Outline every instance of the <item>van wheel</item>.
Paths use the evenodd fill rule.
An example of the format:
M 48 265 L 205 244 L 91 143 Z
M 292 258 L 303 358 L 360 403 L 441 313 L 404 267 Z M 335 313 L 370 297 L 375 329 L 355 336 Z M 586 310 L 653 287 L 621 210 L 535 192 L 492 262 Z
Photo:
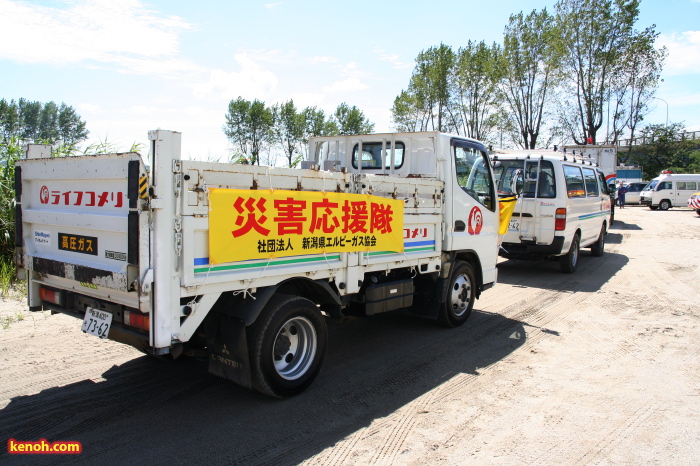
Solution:
M 658 208 L 663 211 L 670 210 L 668 209 L 672 206 L 671 205 L 670 201 L 666 200 L 662 200 L 659 204 Z
M 438 322 L 445 327 L 452 328 L 462 325 L 468 318 L 472 310 L 475 299 L 475 282 L 473 269 L 469 263 L 462 261 L 455 261 L 450 277 L 448 290 L 446 300 L 441 306 L 438 315 Z
M 650 209 L 655 211 L 656 210 L 659 208 L 656 206 L 649 205 L 649 207 Z
M 253 388 L 267 395 L 283 398 L 295 395 L 306 389 L 313 381 L 320 370 L 325 353 L 327 340 L 327 331 L 324 319 L 317 307 L 309 300 L 301 297 L 288 295 L 280 295 L 272 297 L 254 324 L 247 328 L 248 333 L 249 349 Z
M 560 257 L 560 268 L 562 272 L 571 274 L 575 272 L 577 268 L 578 261 L 580 249 L 580 242 L 578 234 L 576 234 L 573 239 L 569 250 L 567 254 Z
M 598 239 L 591 247 L 591 252 L 592 256 L 597 257 L 601 257 L 604 253 L 604 244 L 606 229 L 605 225 L 603 225 Z

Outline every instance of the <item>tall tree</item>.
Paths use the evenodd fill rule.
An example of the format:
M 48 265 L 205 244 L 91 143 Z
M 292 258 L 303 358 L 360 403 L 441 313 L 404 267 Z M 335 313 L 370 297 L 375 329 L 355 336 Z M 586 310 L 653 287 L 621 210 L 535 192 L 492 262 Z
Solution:
M 294 155 L 299 153 L 300 151 L 306 125 L 306 121 L 304 113 L 298 112 L 293 100 L 289 101 L 274 107 L 275 115 L 275 119 L 274 132 L 276 140 L 283 150 L 287 159 L 288 167 L 293 168 L 297 163 L 299 158 Z
M 498 124 L 500 113 L 500 99 L 498 86 L 502 76 L 501 65 L 502 50 L 500 46 L 495 43 L 489 47 L 483 40 L 479 43 L 468 41 L 467 45 L 458 50 L 454 69 L 452 75 L 451 86 L 452 96 L 450 110 L 452 121 L 451 127 L 453 131 L 479 140 L 487 140 Z
M 274 125 L 274 112 L 262 102 L 256 99 L 251 102 L 239 97 L 235 100 L 231 100 L 228 107 L 228 111 L 225 116 L 226 120 L 223 130 L 230 142 L 239 149 L 241 153 L 249 157 L 249 164 L 260 164 L 259 155 L 264 146 L 272 140 L 272 129 Z
M 354 106 L 350 107 L 347 103 L 342 103 L 337 108 L 333 116 L 333 121 L 337 126 L 338 130 L 338 134 L 346 135 L 355 134 L 368 134 L 374 132 L 374 124 L 369 121 L 358 107 Z
M 526 16 L 521 13 L 510 16 L 509 23 L 505 28 L 503 53 L 504 75 L 502 86 L 505 103 L 517 127 L 520 146 L 526 149 L 535 149 L 546 115 L 546 103 L 549 99 L 553 87 L 557 85 L 561 60 L 561 43 L 554 19 L 545 9 L 540 12 L 535 10 Z
M 618 68 L 625 65 L 623 61 L 626 51 L 630 48 L 634 34 L 633 26 L 639 15 L 639 0 L 559 0 L 555 6 L 558 24 L 563 36 L 563 43 L 567 50 L 563 62 L 573 98 L 569 108 L 564 108 L 561 114 L 566 121 L 566 126 L 570 128 L 572 139 L 578 144 L 584 144 L 589 137 L 595 144 L 598 131 L 604 122 L 604 107 L 613 80 Z
M 395 100 L 392 110 L 393 118 L 398 130 L 409 131 L 418 131 L 435 130 L 448 131 L 452 120 L 449 116 L 450 86 L 450 80 L 455 60 L 455 54 L 451 48 L 443 43 L 439 46 L 432 47 L 419 53 L 416 59 L 416 64 L 407 90 L 402 92 Z

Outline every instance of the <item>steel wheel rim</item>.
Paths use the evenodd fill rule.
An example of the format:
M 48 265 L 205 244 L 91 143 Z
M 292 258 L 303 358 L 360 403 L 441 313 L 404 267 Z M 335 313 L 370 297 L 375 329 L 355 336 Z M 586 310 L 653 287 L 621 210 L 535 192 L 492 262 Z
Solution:
M 295 380 L 303 376 L 308 370 L 313 362 L 318 347 L 317 335 L 313 324 L 307 319 L 303 317 L 295 317 L 290 319 L 281 327 L 276 336 L 272 351 L 272 358 L 275 369 L 282 379 Z
M 577 262 L 579 252 L 578 243 L 576 243 L 574 248 L 573 249 L 572 254 L 572 258 L 571 260 L 572 266 L 575 266 Z
M 456 317 L 460 317 L 466 313 L 470 301 L 471 293 L 471 284 L 469 278 L 463 274 L 458 276 L 454 282 L 451 291 L 451 297 L 450 302 L 452 306 L 452 311 Z

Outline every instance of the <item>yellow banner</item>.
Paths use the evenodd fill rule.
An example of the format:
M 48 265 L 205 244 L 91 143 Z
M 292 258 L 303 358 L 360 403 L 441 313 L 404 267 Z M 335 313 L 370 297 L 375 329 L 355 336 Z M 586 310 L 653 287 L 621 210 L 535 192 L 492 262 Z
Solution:
M 246 190 L 209 188 L 209 258 L 211 265 L 236 261 L 335 252 L 380 251 L 403 252 L 403 201 L 370 195 L 277 190 Z

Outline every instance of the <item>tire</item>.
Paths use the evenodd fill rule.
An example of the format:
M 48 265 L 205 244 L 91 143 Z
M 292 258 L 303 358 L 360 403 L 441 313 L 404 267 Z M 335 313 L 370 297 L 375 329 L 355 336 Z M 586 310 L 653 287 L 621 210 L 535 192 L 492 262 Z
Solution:
M 252 326 L 248 327 L 247 332 L 253 388 L 269 396 L 284 398 L 299 394 L 311 384 L 320 370 L 325 354 L 327 343 L 327 331 L 324 319 L 317 307 L 309 300 L 301 297 L 288 295 L 278 295 L 272 297 Z
M 650 209 L 655 211 L 656 210 L 659 208 L 656 206 L 649 205 L 649 207 Z
M 700 217 L 700 209 L 696 209 L 697 216 L 698 214 Z
M 469 263 L 462 261 L 455 261 L 452 268 L 449 281 L 449 287 L 445 302 L 441 304 L 438 315 L 438 321 L 441 325 L 449 328 L 453 328 L 462 325 L 468 318 L 471 313 L 474 304 L 476 287 L 474 271 Z
M 666 211 L 670 209 L 671 205 L 670 201 L 665 199 L 661 201 L 660 200 L 659 207 L 658 205 L 659 210 Z
M 560 257 L 560 267 L 561 271 L 565 273 L 572 274 L 576 271 L 578 263 L 580 248 L 580 241 L 579 236 L 580 235 L 576 234 L 573 239 L 569 251 L 565 255 Z
M 606 230 L 605 224 L 603 224 L 601 230 L 599 237 L 595 243 L 591 247 L 591 255 L 595 257 L 599 257 L 603 256 L 604 252 L 604 245 Z

